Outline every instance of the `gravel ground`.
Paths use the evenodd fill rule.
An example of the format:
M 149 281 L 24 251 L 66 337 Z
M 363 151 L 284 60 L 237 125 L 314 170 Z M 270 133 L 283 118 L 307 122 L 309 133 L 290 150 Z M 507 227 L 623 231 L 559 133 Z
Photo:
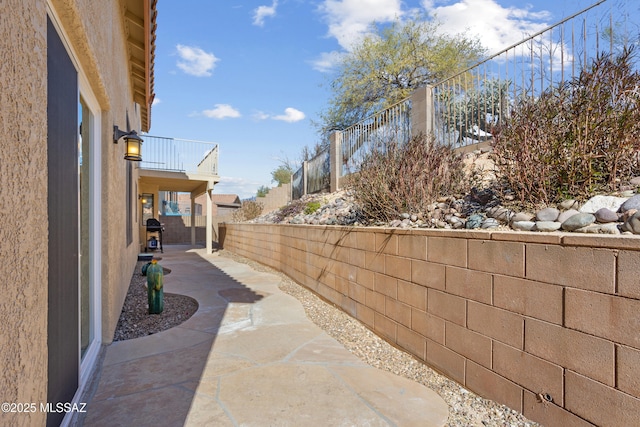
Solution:
M 534 427 L 540 425 L 526 419 L 523 415 L 503 405 L 480 397 L 451 380 L 439 374 L 410 355 L 394 347 L 376 335 L 355 319 L 320 298 L 285 275 L 261 264 L 222 249 L 218 254 L 250 266 L 256 270 L 278 275 L 282 280 L 280 289 L 300 301 L 310 319 L 327 333 L 341 343 L 355 355 L 368 364 L 420 383 L 437 392 L 449 406 L 448 427 L 481 427 L 485 426 L 502 427 Z M 147 300 L 146 277 L 141 275 L 140 271 L 144 262 L 138 262 L 132 278 L 115 334 L 114 341 L 126 340 L 156 333 L 181 324 L 194 314 L 198 307 L 196 300 L 186 296 L 165 293 L 164 311 L 159 315 L 147 315 Z
M 146 282 L 146 276 L 141 276 L 141 268 L 146 262 L 139 260 L 133 273 L 128 291 L 114 336 L 114 341 L 121 341 L 149 335 L 169 329 L 182 323 L 191 317 L 199 307 L 196 300 L 187 296 L 168 293 L 164 293 L 164 308 L 161 314 L 148 314 L 148 306 Z M 169 270 L 165 269 L 165 275 Z

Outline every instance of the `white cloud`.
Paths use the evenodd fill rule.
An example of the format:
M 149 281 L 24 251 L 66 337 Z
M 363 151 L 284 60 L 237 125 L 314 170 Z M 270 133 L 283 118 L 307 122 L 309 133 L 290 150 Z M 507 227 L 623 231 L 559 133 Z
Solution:
M 289 107 L 285 109 L 285 114 L 273 116 L 273 119 L 287 122 L 291 123 L 300 121 L 305 118 L 305 114 L 301 111 L 294 108 Z
M 180 59 L 177 63 L 178 68 L 188 74 L 200 77 L 207 77 L 212 75 L 212 71 L 219 60 L 213 53 L 208 53 L 197 47 L 181 45 L 176 46 Z
M 390 22 L 403 15 L 401 0 L 325 0 L 319 7 L 320 14 L 323 14 L 328 26 L 328 35 L 335 38 L 343 49 L 350 50 L 353 45 L 362 39 L 372 22 L 382 23 Z
M 254 113 L 252 117 L 256 120 L 265 120 L 271 117 L 268 114 L 261 111 L 258 111 Z
M 512 7 L 502 7 L 497 0 L 462 0 L 456 1 L 448 0 L 435 2 L 431 0 L 423 0 L 422 4 L 426 12 L 436 17 L 444 25 L 440 28 L 450 34 L 464 33 L 468 35 L 478 36 L 482 44 L 488 49 L 489 53 L 495 53 L 520 41 L 524 38 L 534 34 L 548 26 L 548 21 L 551 17 L 551 13 L 547 11 L 532 11 L 530 4 L 522 8 Z
M 205 110 L 201 113 L 206 117 L 216 119 L 235 118 L 242 117 L 239 111 L 230 105 L 226 104 L 216 104 L 214 109 Z
M 289 107 L 284 110 L 284 114 L 278 115 L 271 115 L 266 113 L 262 111 L 257 111 L 251 116 L 256 120 L 265 120 L 269 119 L 283 121 L 291 123 L 297 122 L 303 120 L 306 116 L 303 112 L 291 107 Z
M 152 106 L 154 106 L 161 103 L 162 102 L 161 99 L 160 99 L 156 97 L 155 96 L 152 102 Z
M 318 58 L 310 62 L 315 70 L 322 72 L 329 72 L 333 70 L 340 62 L 344 56 L 344 52 L 333 51 L 331 52 L 322 52 Z
M 276 9 L 278 5 L 278 1 L 274 0 L 271 6 L 260 6 L 254 10 L 253 26 L 254 25 L 262 27 L 264 23 L 265 18 L 270 17 L 274 17 L 276 14 Z
M 497 52 L 547 27 L 551 16 L 550 12 L 542 10 L 534 11 L 530 5 L 522 7 L 503 7 L 495 0 L 421 0 L 422 12 L 435 17 L 443 23 L 441 30 L 450 34 L 463 33 L 469 35 L 477 35 L 489 52 Z M 342 48 L 347 52 L 366 35 L 372 22 L 385 24 L 415 13 L 418 9 L 403 9 L 403 2 L 399 0 L 324 0 L 318 9 L 328 26 L 327 35 L 336 39 Z M 317 59 L 311 62 L 314 69 L 323 72 L 331 71 L 339 61 L 341 52 L 323 52 Z

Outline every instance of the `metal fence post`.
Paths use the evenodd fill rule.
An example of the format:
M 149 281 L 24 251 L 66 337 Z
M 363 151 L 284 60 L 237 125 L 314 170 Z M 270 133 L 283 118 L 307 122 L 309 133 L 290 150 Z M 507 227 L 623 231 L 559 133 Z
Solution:
M 340 180 L 342 173 L 342 132 L 338 131 L 335 131 L 330 134 L 330 192 L 337 192 L 340 188 Z

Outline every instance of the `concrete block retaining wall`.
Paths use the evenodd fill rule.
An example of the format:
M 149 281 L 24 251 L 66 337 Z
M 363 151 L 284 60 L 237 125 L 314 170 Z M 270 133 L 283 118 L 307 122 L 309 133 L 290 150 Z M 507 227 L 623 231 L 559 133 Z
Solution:
M 169 216 L 161 215 L 159 220 L 163 225 L 164 229 L 163 238 L 164 244 L 187 244 L 191 242 L 191 221 L 195 219 L 196 233 L 196 242 L 203 243 L 206 241 L 206 217 L 201 215 L 193 217 L 188 215 L 182 216 Z
M 632 237 L 473 231 L 412 230 L 257 224 L 220 224 L 220 242 L 224 248 L 262 263 L 281 271 L 359 320 L 384 339 L 414 355 L 428 365 L 482 396 L 504 404 L 547 426 L 601 425 L 608 426 L 637 425 L 640 414 L 640 239 Z M 538 395 L 547 395 L 553 402 L 541 401 Z

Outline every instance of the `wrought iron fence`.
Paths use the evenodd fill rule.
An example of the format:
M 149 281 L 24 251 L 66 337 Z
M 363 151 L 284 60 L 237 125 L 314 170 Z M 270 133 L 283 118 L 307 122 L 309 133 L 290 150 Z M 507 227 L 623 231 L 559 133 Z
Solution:
M 307 162 L 307 193 L 311 194 L 320 192 L 329 189 L 330 185 L 330 159 L 329 150 L 325 150 Z
M 342 131 L 342 177 L 358 170 L 367 150 L 393 140 L 404 142 L 408 141 L 411 136 L 411 100 L 407 98 L 376 114 L 357 123 Z
M 300 198 L 305 194 L 304 181 L 304 171 L 302 166 L 292 176 L 292 181 L 291 179 L 292 187 L 292 200 L 296 200 Z
M 142 135 L 143 141 L 143 160 L 141 163 L 141 168 L 146 169 L 181 172 L 189 172 L 210 175 L 218 175 L 218 144 L 209 142 L 188 140 L 146 135 Z
M 438 141 L 456 148 L 492 138 L 492 128 L 508 117 L 510 110 L 518 100 L 524 97 L 535 98 L 573 78 L 599 53 L 613 53 L 638 42 L 640 23 L 638 19 L 640 6 L 636 1 L 614 0 L 600 0 L 592 5 L 500 52 L 466 70 L 439 83 L 433 87 L 434 110 L 434 132 Z

